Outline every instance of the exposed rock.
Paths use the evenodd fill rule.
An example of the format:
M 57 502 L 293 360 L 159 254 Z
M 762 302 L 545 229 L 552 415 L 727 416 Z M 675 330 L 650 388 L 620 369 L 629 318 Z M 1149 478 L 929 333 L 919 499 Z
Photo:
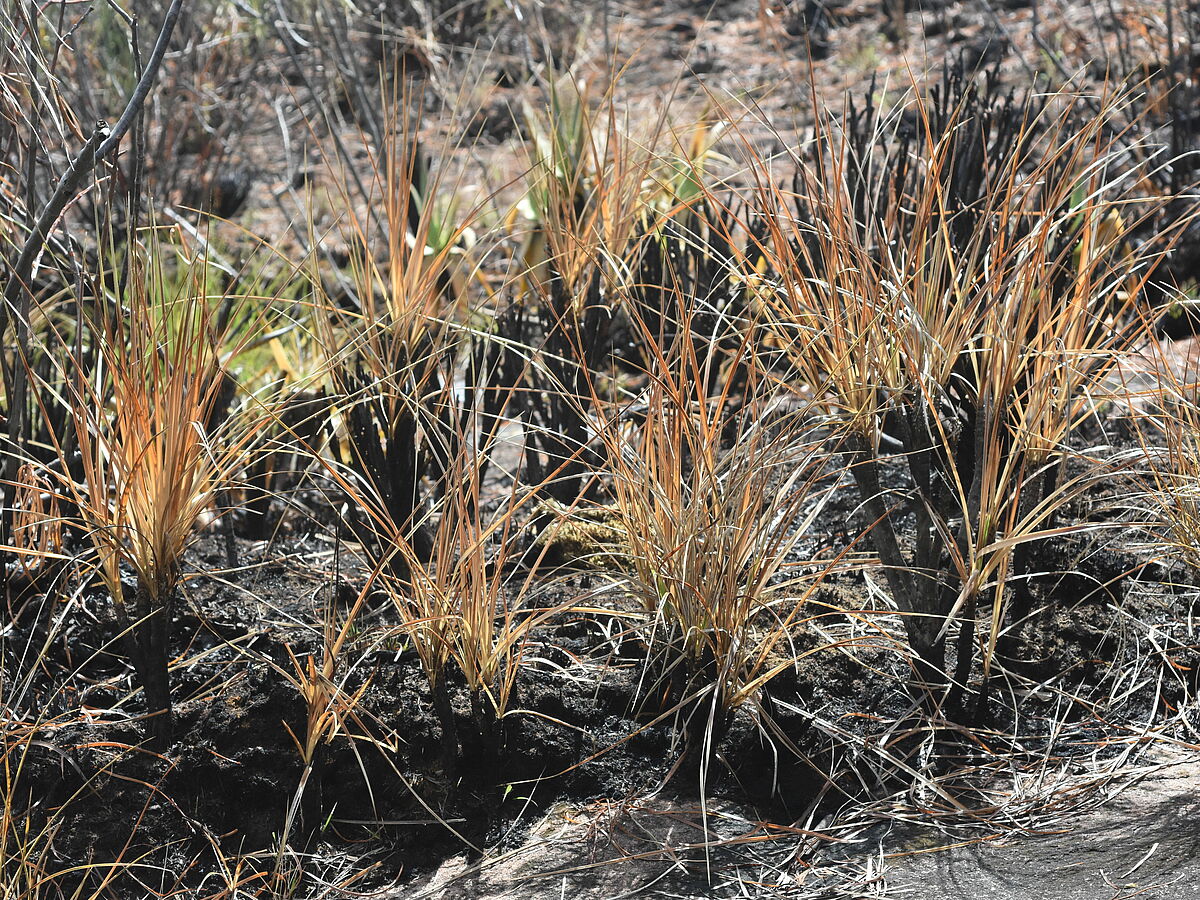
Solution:
M 1200 753 L 1174 749 L 1156 755 L 1162 767 L 1120 789 L 1113 798 L 1082 816 L 1050 825 L 1046 834 L 962 846 L 939 853 L 925 853 L 899 858 L 888 873 L 889 896 L 910 896 L 933 900 L 1031 900 L 1123 900 L 1135 897 L 1159 900 L 1193 900 L 1200 895 Z

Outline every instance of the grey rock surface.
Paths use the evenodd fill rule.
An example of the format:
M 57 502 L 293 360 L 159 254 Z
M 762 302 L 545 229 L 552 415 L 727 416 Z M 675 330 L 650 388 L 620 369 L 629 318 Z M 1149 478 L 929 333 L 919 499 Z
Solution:
M 570 898 L 574 900 L 615 900 L 627 897 L 651 897 L 700 898 L 714 895 L 705 876 L 704 839 L 706 821 L 709 835 L 716 836 L 721 830 L 722 813 L 713 809 L 705 820 L 698 809 L 669 802 L 643 801 L 632 803 L 601 803 L 580 807 L 561 804 L 552 808 L 518 849 L 473 863 L 465 853 L 448 860 L 422 884 L 410 886 L 402 897 L 446 900 L 540 900 L 544 898 Z
M 1200 900 L 1200 751 L 1156 750 L 1141 764 L 1142 776 L 1111 782 L 1111 797 L 1080 815 L 1048 818 L 1042 832 L 939 849 L 961 839 L 949 832 L 908 825 L 863 846 L 861 860 L 853 850 L 827 871 L 868 874 L 854 883 L 806 877 L 805 866 L 780 868 L 768 879 L 709 878 L 703 849 L 707 832 L 712 871 L 745 871 L 736 846 L 721 846 L 722 842 L 748 833 L 751 824 L 735 810 L 712 809 L 703 824 L 697 809 L 661 800 L 553 808 L 518 849 L 473 862 L 463 853 L 405 890 L 403 897 L 448 900 L 502 900 L 657 898 L 753 897 L 763 900 L 1085 900 Z
M 1175 750 L 1161 760 L 1161 767 L 1123 788 L 1115 797 L 1076 819 L 1054 823 L 1051 833 L 972 845 L 939 852 L 896 858 L 886 875 L 890 894 L 937 900 L 1061 900 L 1198 900 L 1200 896 L 1200 753 Z

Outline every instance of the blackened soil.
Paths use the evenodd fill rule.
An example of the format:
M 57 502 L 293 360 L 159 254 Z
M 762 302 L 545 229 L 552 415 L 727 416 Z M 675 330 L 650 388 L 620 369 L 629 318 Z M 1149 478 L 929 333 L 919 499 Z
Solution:
M 293 734 L 303 740 L 307 712 L 294 679 L 296 659 L 320 653 L 319 629 L 330 595 L 336 618 L 357 586 L 331 591 L 328 577 L 310 565 L 326 548 L 299 540 L 268 562 L 254 564 L 259 545 L 239 544 L 246 568 L 234 574 L 192 579 L 175 614 L 172 685 L 175 698 L 174 745 L 162 755 L 147 751 L 141 700 L 122 657 L 115 622 L 100 597 L 29 607 L 9 645 L 39 645 L 52 627 L 56 635 L 28 682 L 28 709 L 55 709 L 59 717 L 39 728 L 23 760 L 13 804 L 39 824 L 56 822 L 55 852 L 62 860 L 134 860 L 199 879 L 217 868 L 218 857 L 253 852 L 272 857 L 305 771 Z M 625 624 L 614 640 L 611 625 L 581 614 L 566 615 L 536 632 L 505 716 L 496 724 L 482 722 L 461 677 L 448 676 L 459 748 L 449 763 L 430 687 L 415 655 L 401 638 L 387 639 L 395 623 L 387 604 L 372 604 L 360 615 L 361 638 L 351 639 L 333 676 L 343 696 L 357 698 L 338 735 L 319 745 L 286 843 L 300 851 L 356 854 L 368 837 L 377 882 L 420 872 L 469 845 L 495 847 L 519 840 L 527 826 L 554 801 L 636 797 L 665 786 L 668 793 L 696 796 L 704 709 L 673 708 L 672 695 L 656 696 L 646 645 Z M 824 781 L 811 725 L 797 713 L 813 686 L 791 672 L 778 680 L 781 703 L 760 710 L 744 710 L 720 726 L 717 760 L 708 770 L 708 796 L 730 796 L 770 817 L 789 821 L 808 805 Z M 213 536 L 192 554 L 195 569 L 210 571 L 224 563 L 221 539 Z M 11 652 L 6 664 L 15 676 L 22 659 Z M 807 759 L 784 747 L 784 742 L 810 751 Z M 579 592 L 577 582 L 551 590 Z
M 468 847 L 512 846 L 551 804 L 637 797 L 656 790 L 686 800 L 704 796 L 737 805 L 757 820 L 792 825 L 820 806 L 896 786 L 897 769 L 879 777 L 861 748 L 913 711 L 893 622 L 890 637 L 860 571 L 832 578 L 809 600 L 811 619 L 789 648 L 796 661 L 727 720 L 714 718 L 663 675 L 661 646 L 651 654 L 618 594 L 610 616 L 593 600 L 593 612 L 563 614 L 534 633 L 506 715 L 496 725 L 482 719 L 460 676 L 448 676 L 458 747 L 450 761 L 428 681 L 386 602 L 367 604 L 333 674 L 341 696 L 357 698 L 336 736 L 318 746 L 286 843 L 317 857 L 350 857 L 358 869 L 379 864 L 359 887 L 417 875 Z M 147 751 L 140 705 L 106 602 L 84 588 L 73 600 L 30 601 L 16 614 L 5 649 L 5 681 L 20 687 L 10 733 L 19 737 L 22 718 L 36 720 L 8 794 L 12 809 L 55 827 L 54 854 L 65 863 L 87 860 L 139 860 L 197 883 L 225 857 L 257 853 L 269 870 L 305 771 L 293 734 L 303 740 L 307 713 L 295 680 L 295 659 L 320 658 L 322 621 L 344 615 L 358 587 L 352 558 L 334 566 L 329 544 L 296 535 L 272 547 L 239 541 L 240 569 L 220 576 L 224 543 L 213 535 L 191 554 L 194 576 L 174 614 L 175 744 L 162 756 Z M 1041 711 L 1051 724 L 1065 694 L 1085 698 L 1067 714 L 1086 719 L 1116 672 L 1133 665 L 1156 666 L 1170 677 L 1147 678 L 1137 698 L 1147 714 L 1167 713 L 1195 690 L 1200 653 L 1185 626 L 1194 593 L 1187 585 L 1169 591 L 1170 572 L 1119 543 L 1069 535 L 1040 545 L 1028 564 L 1032 613 L 998 657 L 1016 692 L 1024 691 L 1023 722 L 1035 721 L 1046 685 L 1055 689 Z M 546 582 L 547 604 L 580 598 L 599 576 L 590 572 Z M 1005 692 L 992 692 L 992 723 L 1015 721 Z M 1158 660 L 1147 655 L 1146 627 L 1166 649 Z M 890 742 L 889 753 L 902 759 L 916 740 Z M 854 507 L 830 506 L 841 525 L 854 519 Z M 715 738 L 711 755 L 704 754 L 706 732 Z

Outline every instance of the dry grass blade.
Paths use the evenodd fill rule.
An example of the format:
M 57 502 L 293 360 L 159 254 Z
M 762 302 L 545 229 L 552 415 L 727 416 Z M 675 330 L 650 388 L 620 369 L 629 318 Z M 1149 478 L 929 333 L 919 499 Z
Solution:
M 490 310 L 469 301 L 471 267 L 466 245 L 478 208 L 457 222 L 440 171 L 432 169 L 418 141 L 408 97 L 390 97 L 388 138 L 371 159 L 377 202 L 371 210 L 354 210 L 347 190 L 354 304 L 350 308 L 330 301 L 316 311 L 316 331 L 325 348 L 338 432 L 337 458 L 321 460 L 330 476 L 353 503 L 352 529 L 371 566 L 373 588 L 391 597 L 401 620 L 402 639 L 411 643 L 430 683 L 442 731 L 444 768 L 451 771 L 459 762 L 458 730 L 446 672 L 452 668 L 466 680 L 475 722 L 490 749 L 498 748 L 497 724 L 506 714 L 528 635 L 547 613 L 528 608 L 532 574 L 515 581 L 510 572 L 518 556 L 518 518 L 534 496 L 510 481 L 510 493 L 485 510 L 483 483 L 503 417 L 512 414 L 512 390 L 499 382 L 495 363 L 505 339 L 490 334 Z
M 45 723 L 19 720 L 5 709 L 6 714 L 0 736 L 0 896 L 6 900 L 39 900 L 69 896 L 74 900 L 95 900 L 114 896 L 114 885 L 122 877 L 145 865 L 131 854 L 126 858 L 127 846 L 114 860 L 71 863 L 62 860 L 58 847 L 59 835 L 68 829 L 73 804 L 94 787 L 87 782 L 51 809 L 46 809 L 40 801 L 34 773 L 42 769 L 35 763 L 36 753 L 60 752 L 44 738 L 41 728 Z
M 38 472 L 31 464 L 25 463 L 18 469 L 14 495 L 14 507 L 12 521 L 12 546 L 2 548 L 16 557 L 16 571 L 7 573 L 8 577 L 17 576 L 21 582 L 32 583 L 56 560 L 63 560 L 63 520 L 58 511 L 58 500 L 52 483 Z
M 160 747 L 169 742 L 171 701 L 167 671 L 170 618 L 184 552 L 195 537 L 197 526 L 242 465 L 242 450 L 254 428 L 248 417 L 228 414 L 235 384 L 226 366 L 243 338 L 227 332 L 230 309 L 246 299 L 209 295 L 205 260 L 166 260 L 169 250 L 150 232 L 146 244 L 131 251 L 127 291 L 118 299 L 106 300 L 94 310 L 89 327 L 99 350 L 97 366 L 68 373 L 82 484 L 64 475 L 74 467 L 66 464 L 55 476 L 63 482 L 62 492 L 78 507 L 84 528 L 97 554 L 96 572 L 111 595 L 128 637 L 130 653 L 154 720 L 151 728 Z M 130 566 L 137 582 L 127 587 L 121 568 Z M 173 280 L 166 267 L 178 264 L 181 275 Z
M 636 235 L 653 203 L 665 192 L 656 188 L 678 173 L 660 158 L 659 150 L 665 131 L 665 107 L 642 124 L 634 122 L 617 107 L 615 74 L 599 98 L 590 83 L 575 84 L 565 75 L 546 84 L 546 108 L 538 114 L 527 108 L 526 119 L 532 135 L 525 196 L 507 217 L 511 226 L 520 219 L 523 269 L 513 278 L 516 291 L 534 302 L 517 304 L 503 326 L 521 345 L 537 350 L 528 365 L 509 353 L 510 383 L 522 382 L 526 385 L 516 396 L 523 408 L 530 481 L 546 484 L 553 498 L 569 505 L 594 487 L 594 457 L 588 451 L 592 393 L 615 350 L 620 328 L 617 294 L 629 287 L 631 262 L 637 253 Z
M 379 587 L 391 598 L 401 617 L 403 632 L 412 643 L 431 686 L 442 729 L 444 765 L 453 766 L 459 758 L 458 729 L 452 708 L 448 672 L 451 666 L 462 677 L 471 700 L 472 717 L 488 753 L 498 754 L 502 740 L 496 726 L 508 713 L 533 631 L 562 609 L 561 603 L 543 608 L 534 603 L 537 593 L 536 564 L 520 570 L 517 564 L 526 557 L 519 527 L 539 493 L 535 490 L 524 490 L 511 481 L 509 488 L 485 506 L 482 499 L 482 468 L 477 458 L 462 453 L 453 460 L 447 492 L 433 511 L 433 549 L 429 558 L 421 558 L 402 532 L 393 530 L 387 537 L 388 554 L 375 561 Z M 406 576 L 400 578 L 390 560 L 393 554 L 404 559 Z
M 1144 466 L 1143 494 L 1138 503 L 1151 530 L 1150 543 L 1192 571 L 1200 571 L 1200 394 L 1190 366 L 1185 365 L 1183 371 L 1168 357 L 1168 349 L 1154 343 L 1149 350 L 1155 382 L 1152 390 L 1142 392 L 1133 417 Z
M 339 301 L 321 292 L 314 313 L 314 331 L 326 357 L 325 377 L 332 389 L 339 454 L 356 483 L 354 493 L 372 495 L 365 517 L 349 520 L 356 539 L 367 546 L 377 543 L 375 531 L 397 528 L 424 559 L 432 552 L 426 505 L 442 491 L 458 435 L 454 414 L 456 383 L 473 362 L 464 324 L 472 267 L 468 251 L 478 206 L 456 221 L 455 185 L 447 185 L 418 140 L 413 97 L 384 94 L 387 123 L 383 144 L 372 149 L 367 194 L 357 203 L 346 170 L 339 171 L 340 199 L 346 207 L 342 231 L 349 248 L 352 295 Z M 407 565 L 403 557 L 392 557 L 396 567 Z
M 628 586 L 657 624 L 668 659 L 666 666 L 682 695 L 702 694 L 722 721 L 732 709 L 751 699 L 773 676 L 794 663 L 789 641 L 800 622 L 803 599 L 820 580 L 820 575 L 799 576 L 793 552 L 829 495 L 818 487 L 826 457 L 803 408 L 783 413 L 787 401 L 758 370 L 747 322 L 730 325 L 743 331 L 728 359 L 718 352 L 700 356 L 694 339 L 694 300 L 675 293 L 669 314 L 680 334 L 665 347 L 635 309 L 630 311 L 649 361 L 647 385 L 637 401 L 645 416 L 633 425 L 627 403 L 605 408 L 599 430 L 609 458 L 617 522 L 633 574 Z M 731 370 L 741 370 L 741 379 L 730 377 Z
M 991 611 L 982 652 L 985 674 L 1007 616 L 1018 622 L 1028 613 L 1019 590 L 1012 606 L 1004 588 L 1010 575 L 1024 575 L 1023 548 L 1055 533 L 1055 514 L 1082 486 L 1063 479 L 1068 440 L 1092 408 L 1091 393 L 1136 337 L 1128 311 L 1176 230 L 1136 249 L 1125 239 L 1133 217 L 1152 214 L 1127 195 L 1132 179 L 1117 166 L 1123 132 L 1114 127 L 1129 98 L 1118 95 L 1102 97 L 1101 114 L 1083 119 L 1074 95 L 999 99 L 950 70 L 939 92 L 916 106 L 916 135 L 887 136 L 901 112 L 852 111 L 841 131 L 824 117 L 814 163 L 801 162 L 793 194 L 776 187 L 765 168 L 757 181 L 766 239 L 752 247 L 765 255 L 770 272 L 759 295 L 764 315 L 800 380 L 821 388 L 819 400 L 842 422 L 854 460 L 854 472 L 882 562 L 917 658 L 917 681 L 937 693 L 952 682 L 950 709 L 958 706 L 975 657 L 975 610 L 981 598 Z M 906 465 L 916 490 L 905 498 L 886 488 L 885 466 L 893 459 Z M 946 635 L 951 622 L 961 622 L 954 672 L 946 672 Z M 916 517 L 916 545 L 907 551 L 897 524 L 901 510 Z

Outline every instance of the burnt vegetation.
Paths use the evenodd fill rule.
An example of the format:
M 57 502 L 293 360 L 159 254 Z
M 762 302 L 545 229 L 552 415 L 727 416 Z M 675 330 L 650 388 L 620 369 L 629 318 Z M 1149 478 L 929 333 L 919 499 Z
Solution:
M 1196 94 L 1200 15 L 1191 3 L 1092 4 L 1092 58 L 1036 4 L 775 2 L 713 5 L 712 22 L 743 18 L 792 79 L 758 95 L 677 73 L 671 100 L 651 109 L 636 95 L 647 70 L 619 55 L 635 16 L 608 11 L 582 24 L 551 3 L 127 3 L 20 3 L 0 14 L 0 278 L 0 467 L 2 587 L 0 893 L 14 897 L 355 897 L 427 875 L 458 852 L 495 859 L 563 803 L 598 831 L 599 809 L 657 795 L 699 808 L 705 840 L 691 845 L 682 890 L 770 893 L 799 863 L 852 832 L 855 809 L 883 819 L 1002 819 L 987 793 L 1004 772 L 1060 767 L 1136 733 L 1191 740 L 1200 658 L 1194 611 L 1200 583 L 1200 425 L 1193 330 L 1200 287 Z M 871 29 L 892 73 L 829 89 L 853 65 L 830 51 L 858 25 Z M 936 65 L 915 53 L 914 28 L 949 51 Z M 738 810 L 744 833 L 709 824 L 715 809 Z M 1002 25 L 1008 38 L 983 55 L 974 46 Z

